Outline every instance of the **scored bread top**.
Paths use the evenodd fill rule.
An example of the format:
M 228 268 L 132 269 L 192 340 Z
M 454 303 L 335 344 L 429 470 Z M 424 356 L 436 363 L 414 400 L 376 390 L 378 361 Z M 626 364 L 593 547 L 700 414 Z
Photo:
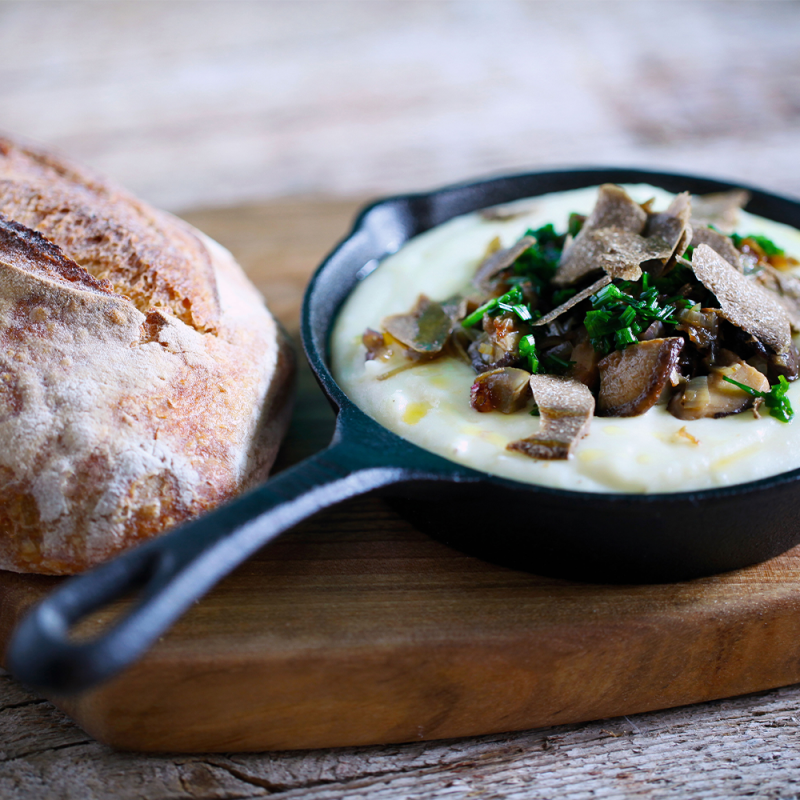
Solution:
M 57 157 L 0 138 L 0 568 L 61 574 L 81 570 L 230 498 L 248 484 L 266 478 L 288 416 L 288 381 L 293 363 L 288 343 L 256 292 L 227 251 L 181 221 L 152 208 Z

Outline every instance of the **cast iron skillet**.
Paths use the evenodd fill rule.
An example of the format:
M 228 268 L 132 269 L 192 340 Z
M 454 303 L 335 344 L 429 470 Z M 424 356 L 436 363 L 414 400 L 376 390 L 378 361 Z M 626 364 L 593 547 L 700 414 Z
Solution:
M 339 412 L 335 434 L 329 447 L 234 502 L 64 584 L 29 613 L 16 630 L 6 655 L 9 668 L 22 682 L 61 693 L 85 689 L 112 676 L 138 658 L 198 598 L 257 549 L 303 519 L 342 500 L 379 489 L 401 496 L 398 508 L 421 529 L 455 547 L 507 565 L 536 572 L 602 582 L 654 582 L 682 580 L 743 567 L 777 555 L 800 542 L 800 470 L 733 487 L 674 494 L 646 495 L 582 493 L 532 486 L 470 470 L 421 449 L 386 430 L 351 403 L 330 375 L 327 340 L 336 312 L 356 283 L 410 238 L 458 215 L 520 198 L 605 183 L 650 183 L 674 192 L 688 190 L 700 194 L 738 188 L 722 182 L 702 178 L 624 169 L 584 169 L 527 174 L 450 187 L 431 193 L 390 198 L 364 209 L 348 236 L 318 269 L 304 297 L 302 332 L 307 357 L 325 393 Z M 85 616 L 132 591 L 139 599 L 125 616 L 92 641 L 72 642 L 68 630 Z M 753 189 L 748 211 L 800 228 L 800 203 Z

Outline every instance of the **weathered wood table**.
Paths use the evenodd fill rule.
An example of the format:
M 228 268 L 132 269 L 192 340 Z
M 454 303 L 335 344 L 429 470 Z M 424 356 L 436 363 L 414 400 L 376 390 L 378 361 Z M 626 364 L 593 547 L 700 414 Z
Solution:
M 797 46 L 800 8 L 796 3 L 739 2 L 537 3 L 488 0 L 484 2 L 124 3 L 1 3 L 0 9 L 0 103 L 3 129 L 56 145 L 108 173 L 152 201 L 172 209 L 216 206 L 316 192 L 332 198 L 424 188 L 489 172 L 592 162 L 691 171 L 760 184 L 778 192 L 800 195 L 800 50 Z M 0 797 L 4 800 L 126 798 L 402 798 L 797 797 L 800 688 L 794 687 L 667 711 L 520 733 L 431 743 L 245 755 L 140 755 L 116 752 L 96 743 L 54 707 L 0 672 Z M 343 234 L 354 204 L 343 202 L 315 206 L 316 236 L 305 241 L 307 202 L 287 200 L 232 210 L 222 227 L 217 214 L 192 213 L 191 220 L 223 240 L 237 221 L 257 221 L 269 235 L 236 240 L 236 254 L 258 280 L 259 270 L 270 269 L 270 306 L 296 328 L 295 305 L 303 281 L 325 249 Z M 316 407 L 300 407 L 294 425 L 329 427 Z
M 792 781 L 800 778 L 800 755 L 796 751 L 800 713 L 800 689 L 795 687 L 673 710 L 523 732 L 438 742 L 263 754 L 149 755 L 118 752 L 99 744 L 44 699 L 30 693 L 4 673 L 0 677 L 0 797 L 10 800 L 49 795 L 71 798 L 141 797 L 155 798 L 295 796 L 328 798 L 484 796 L 501 797 L 687 796 L 726 797 L 736 794 L 784 798 Z M 187 214 L 190 220 L 235 249 L 235 254 L 270 298 L 272 306 L 293 333 L 297 333 L 298 301 L 309 270 L 319 259 L 323 247 L 345 229 L 356 207 L 353 202 L 298 200 Z M 300 401 L 279 465 L 294 462 L 324 441 L 332 426 L 332 416 L 306 368 L 301 374 Z M 404 530 L 407 526 L 378 500 L 362 501 L 341 512 L 354 531 Z M 783 638 L 791 635 L 793 614 L 800 601 L 800 585 L 794 567 L 781 573 L 798 586 L 796 598 L 789 589 L 783 599 Z M 725 659 L 740 658 L 735 630 L 725 640 L 729 653 L 719 651 L 720 663 L 708 675 L 723 674 L 731 665 Z M 766 573 L 742 580 L 743 592 L 771 591 L 769 566 Z M 329 512 L 294 547 L 312 543 L 315 529 L 324 532 L 327 518 L 336 526 L 335 512 Z M 688 586 L 682 605 L 702 603 L 705 593 L 696 594 Z M 781 644 L 791 663 L 792 644 Z M 309 220 L 313 220 L 314 235 L 307 234 Z M 716 602 L 727 603 L 723 593 Z M 4 623 L 0 604 L 0 629 Z

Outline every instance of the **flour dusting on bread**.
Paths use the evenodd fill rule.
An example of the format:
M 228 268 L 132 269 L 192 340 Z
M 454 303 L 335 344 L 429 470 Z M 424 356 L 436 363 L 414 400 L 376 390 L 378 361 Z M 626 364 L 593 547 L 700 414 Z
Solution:
M 267 477 L 288 415 L 288 389 L 293 358 L 284 337 L 259 296 L 228 252 L 181 221 L 153 209 L 56 156 L 0 140 L 0 568 L 60 574 L 79 571 L 228 500 L 247 485 Z

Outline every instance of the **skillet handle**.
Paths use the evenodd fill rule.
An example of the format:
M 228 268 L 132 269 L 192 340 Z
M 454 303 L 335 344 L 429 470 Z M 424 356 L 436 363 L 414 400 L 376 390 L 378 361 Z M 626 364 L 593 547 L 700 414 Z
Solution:
M 409 479 L 409 471 L 387 466 L 374 466 L 375 455 L 357 444 L 336 439 L 329 448 L 292 467 L 234 502 L 68 581 L 28 612 L 13 634 L 6 655 L 7 668 L 23 683 L 61 694 L 84 690 L 109 678 L 137 660 L 193 602 L 210 590 L 218 581 L 266 543 L 305 518 L 336 503 L 386 485 Z M 88 641 L 71 640 L 70 628 L 91 613 L 132 592 L 139 593 L 138 602 L 114 625 Z

